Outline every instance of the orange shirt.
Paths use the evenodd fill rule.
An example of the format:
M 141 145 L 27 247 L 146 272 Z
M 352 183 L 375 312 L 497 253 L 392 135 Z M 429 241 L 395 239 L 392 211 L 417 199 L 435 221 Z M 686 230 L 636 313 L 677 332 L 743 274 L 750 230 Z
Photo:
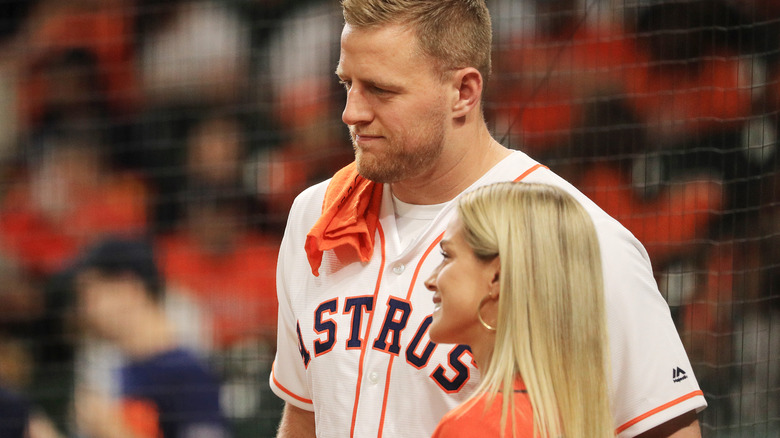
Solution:
M 726 53 L 702 59 L 699 71 L 693 71 L 682 69 L 676 70 L 671 68 L 661 69 L 651 58 L 639 63 L 625 75 L 628 101 L 635 111 L 646 123 L 666 129 L 673 129 L 683 134 L 693 134 L 710 131 L 714 129 L 731 129 L 739 126 L 751 115 L 752 91 L 745 65 L 736 55 Z
M 30 185 L 24 182 L 10 190 L 0 206 L 0 247 L 5 254 L 17 260 L 23 267 L 39 274 L 50 274 L 60 269 L 84 247 L 103 235 L 113 233 L 139 233 L 145 230 L 147 223 L 147 190 L 142 181 L 131 175 L 119 175 L 110 177 L 99 186 L 80 188 L 68 198 L 66 208 L 55 217 L 43 211 L 32 198 Z
M 515 73 L 509 86 L 498 90 L 498 113 L 514 125 L 512 130 L 523 136 L 523 149 L 532 156 L 566 140 L 574 127 L 581 124 L 586 100 L 600 92 L 618 86 L 625 67 L 634 64 L 634 48 L 628 36 L 619 28 L 607 26 L 583 26 L 573 33 L 570 38 L 535 37 L 531 38 L 518 38 L 510 43 L 510 48 L 499 55 L 496 70 Z
M 444 416 L 431 437 L 435 438 L 469 438 L 476 437 L 487 438 L 500 436 L 500 424 L 503 399 L 503 395 L 499 393 L 488 406 L 488 395 L 482 395 L 478 399 L 466 402 L 451 411 Z M 515 408 L 513 417 L 515 429 L 519 437 L 533 437 L 533 416 L 531 403 L 522 380 L 515 383 L 514 398 Z M 507 426 L 504 433 L 504 437 L 512 437 L 512 418 L 507 418 Z
M 133 111 L 140 102 L 138 82 L 135 71 L 133 47 L 132 15 L 121 9 L 111 7 L 93 11 L 68 10 L 64 12 L 46 17 L 30 36 L 33 51 L 29 56 L 25 74 L 19 84 L 21 98 L 19 99 L 21 123 L 26 126 L 39 122 L 45 110 L 47 95 L 52 84 L 48 83 L 40 68 L 54 56 L 75 48 L 86 50 L 95 56 L 97 63 L 99 80 L 111 108 L 118 113 L 122 114 Z
M 182 233 L 162 238 L 159 242 L 159 254 L 166 280 L 170 286 L 182 288 L 182 293 L 190 294 L 212 319 L 213 338 L 216 348 L 226 347 L 236 341 L 275 332 L 277 313 L 275 278 L 278 241 L 254 234 L 247 234 L 241 237 L 231 252 L 217 255 L 206 252 L 192 237 Z
M 706 235 L 708 225 L 723 208 L 722 189 L 716 183 L 704 181 L 692 181 L 682 182 L 653 199 L 647 200 L 641 198 L 634 191 L 629 177 L 609 165 L 595 164 L 588 169 L 578 186 L 586 195 L 627 228 L 644 244 L 654 264 L 660 264 L 672 257 L 688 250 L 695 245 L 696 241 Z

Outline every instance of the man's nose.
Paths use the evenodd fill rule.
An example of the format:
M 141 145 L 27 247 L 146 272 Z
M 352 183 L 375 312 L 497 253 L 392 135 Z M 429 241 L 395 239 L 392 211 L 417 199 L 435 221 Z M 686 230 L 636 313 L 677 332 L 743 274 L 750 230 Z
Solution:
M 347 97 L 345 107 L 342 116 L 342 121 L 347 125 L 353 126 L 367 123 L 371 121 L 373 117 L 373 114 L 369 103 L 364 94 L 364 91 L 354 85 L 347 93 Z

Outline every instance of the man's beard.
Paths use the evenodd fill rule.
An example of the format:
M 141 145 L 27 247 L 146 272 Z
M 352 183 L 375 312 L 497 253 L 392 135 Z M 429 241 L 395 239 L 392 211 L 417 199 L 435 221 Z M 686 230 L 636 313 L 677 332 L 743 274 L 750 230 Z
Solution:
M 402 181 L 418 176 L 431 169 L 440 156 L 444 146 L 444 134 L 443 123 L 439 122 L 428 125 L 434 127 L 416 135 L 403 135 L 400 143 L 397 139 L 384 138 L 385 144 L 380 154 L 376 154 L 376 148 L 370 153 L 364 153 L 356 143 L 354 127 L 350 127 L 350 133 L 357 164 L 358 173 L 366 179 L 379 183 L 394 183 Z M 415 138 L 416 145 L 412 146 L 405 139 Z

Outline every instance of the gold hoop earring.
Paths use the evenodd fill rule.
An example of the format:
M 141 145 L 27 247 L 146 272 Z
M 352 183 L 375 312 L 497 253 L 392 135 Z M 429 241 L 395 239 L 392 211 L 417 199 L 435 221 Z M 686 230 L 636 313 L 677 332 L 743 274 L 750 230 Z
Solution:
M 485 295 L 478 305 L 477 314 L 479 322 L 489 331 L 497 331 L 496 327 L 491 326 L 485 322 L 481 314 L 481 310 L 484 305 L 488 299 L 492 299 L 491 295 L 487 294 L 489 295 Z

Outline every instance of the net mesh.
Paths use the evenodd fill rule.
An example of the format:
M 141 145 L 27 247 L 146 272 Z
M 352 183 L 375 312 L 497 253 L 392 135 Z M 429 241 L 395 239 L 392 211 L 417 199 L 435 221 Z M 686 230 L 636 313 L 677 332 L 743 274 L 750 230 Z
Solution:
M 340 116 L 345 96 L 334 77 L 342 19 L 338 1 L 160 0 L 0 0 L 0 326 L 0 385 L 23 394 L 63 433 L 75 433 L 83 425 L 70 408 L 84 387 L 110 398 L 119 392 L 115 370 L 124 359 L 85 325 L 67 269 L 78 253 L 109 234 L 140 236 L 151 242 L 166 286 L 163 306 L 173 331 L 218 377 L 222 408 L 236 436 L 274 436 L 282 404 L 267 388 L 275 333 L 274 258 L 294 195 L 351 161 L 352 151 Z M 704 436 L 775 436 L 780 433 L 780 184 L 777 144 L 780 101 L 780 6 L 773 0 L 490 0 L 494 31 L 493 75 L 486 88 L 485 114 L 494 136 L 509 147 L 522 150 L 561 174 L 632 231 L 647 248 L 661 292 L 665 296 L 709 405 L 700 418 Z

